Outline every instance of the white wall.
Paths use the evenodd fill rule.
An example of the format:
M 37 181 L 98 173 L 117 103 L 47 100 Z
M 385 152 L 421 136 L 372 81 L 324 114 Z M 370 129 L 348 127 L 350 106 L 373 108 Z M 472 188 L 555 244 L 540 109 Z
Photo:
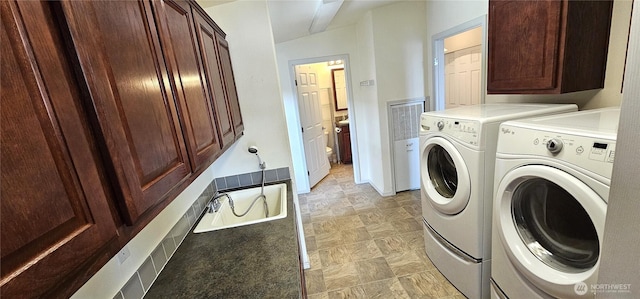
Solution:
M 357 103 L 358 115 L 358 130 L 359 136 L 358 141 L 360 144 L 358 151 L 361 161 L 360 168 L 363 180 L 369 182 L 373 185 L 378 184 L 382 182 L 374 182 L 375 171 L 382 169 L 380 163 L 380 149 L 374 145 L 380 145 L 379 120 L 377 117 L 379 113 L 377 102 L 378 96 L 376 86 L 361 86 L 357 82 L 354 87 L 358 92 L 361 97 Z M 357 52 L 360 59 L 361 63 L 357 71 L 358 76 L 358 81 L 373 80 L 377 82 L 375 63 L 372 13 L 368 12 L 356 25 L 357 35 Z
M 241 110 L 245 127 L 244 134 L 225 154 L 214 163 L 216 176 L 224 176 L 249 172 L 258 171 L 258 162 L 254 155 L 249 154 L 247 150 L 250 145 L 256 145 L 259 149 L 259 153 L 262 159 L 267 162 L 267 169 L 292 166 L 284 109 L 281 98 L 273 39 L 266 1 L 241 0 L 205 9 L 227 35 Z
M 372 174 L 372 183 L 377 190 L 384 195 L 394 195 L 392 157 L 387 106 L 387 102 L 407 99 L 420 98 L 424 97 L 425 79 L 423 58 L 424 48 L 427 44 L 426 37 L 425 1 L 403 1 L 396 4 L 385 6 L 372 11 L 374 52 L 376 75 L 376 83 L 378 102 L 378 122 L 380 143 L 368 145 L 374 147 L 376 159 L 381 165 L 372 169 L 379 169 Z
M 600 90 L 586 91 L 560 95 L 487 95 L 485 101 L 489 103 L 512 102 L 577 103 L 581 109 L 588 109 L 620 105 L 621 99 L 620 87 L 622 83 L 622 74 L 631 8 L 631 0 L 615 0 L 609 48 L 605 78 L 605 87 Z M 426 65 L 428 76 L 427 85 L 428 93 L 433 97 L 432 90 L 433 75 L 432 67 L 428 62 L 433 61 L 431 39 L 433 35 L 439 33 L 475 18 L 488 14 L 488 0 L 477 0 L 475 1 L 426 1 L 428 41 Z

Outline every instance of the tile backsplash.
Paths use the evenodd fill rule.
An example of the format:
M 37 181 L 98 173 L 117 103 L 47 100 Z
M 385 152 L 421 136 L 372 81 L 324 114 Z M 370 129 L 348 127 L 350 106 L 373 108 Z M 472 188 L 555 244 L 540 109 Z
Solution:
M 249 186 L 261 184 L 262 171 L 256 171 L 256 172 L 241 174 L 218 178 L 215 179 L 216 190 L 223 190 Z M 290 179 L 290 173 L 288 167 L 281 168 L 265 170 L 265 183 L 269 183 L 283 180 Z
M 138 299 L 143 298 L 161 271 L 187 235 L 198 219 L 200 215 L 204 210 L 207 203 L 219 189 L 221 191 L 228 189 L 246 187 L 260 184 L 262 177 L 262 171 L 248 173 L 217 178 L 212 181 L 198 197 L 187 211 L 182 216 L 151 254 L 122 288 L 119 292 L 114 295 L 113 299 Z M 265 183 L 269 183 L 284 180 L 290 179 L 289 167 L 265 170 Z

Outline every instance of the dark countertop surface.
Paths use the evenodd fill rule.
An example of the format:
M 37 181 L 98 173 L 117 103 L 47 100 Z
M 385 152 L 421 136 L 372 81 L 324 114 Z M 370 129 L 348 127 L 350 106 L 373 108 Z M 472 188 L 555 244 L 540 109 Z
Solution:
M 290 180 L 287 180 L 287 218 L 217 231 L 193 234 L 193 227 L 144 297 L 146 298 L 302 298 L 302 292 L 299 253 L 293 203 L 293 197 Z

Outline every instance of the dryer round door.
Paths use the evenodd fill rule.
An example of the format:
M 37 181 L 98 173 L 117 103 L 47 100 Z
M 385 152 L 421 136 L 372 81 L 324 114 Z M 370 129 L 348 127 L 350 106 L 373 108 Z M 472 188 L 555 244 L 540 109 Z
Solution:
M 459 152 L 452 143 L 441 137 L 428 138 L 424 143 L 421 153 L 421 181 L 422 187 L 433 207 L 437 210 L 443 213 L 452 215 L 461 212 L 466 206 L 469 200 L 471 185 L 468 168 Z
M 497 190 L 494 205 L 494 222 L 506 252 L 511 262 L 519 272 L 538 288 L 554 296 L 565 298 L 575 297 L 588 288 L 579 288 L 585 284 L 595 283 L 603 238 L 606 209 L 606 202 L 581 180 L 559 169 L 547 166 L 535 165 L 527 165 L 515 169 L 507 173 L 502 179 Z

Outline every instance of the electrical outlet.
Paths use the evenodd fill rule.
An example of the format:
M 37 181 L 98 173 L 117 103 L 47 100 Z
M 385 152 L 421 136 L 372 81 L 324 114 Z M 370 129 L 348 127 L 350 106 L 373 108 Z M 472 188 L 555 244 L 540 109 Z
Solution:
M 118 252 L 117 257 L 119 264 L 121 264 L 129 258 L 131 254 L 129 248 L 128 250 L 128 246 L 125 246 Z

